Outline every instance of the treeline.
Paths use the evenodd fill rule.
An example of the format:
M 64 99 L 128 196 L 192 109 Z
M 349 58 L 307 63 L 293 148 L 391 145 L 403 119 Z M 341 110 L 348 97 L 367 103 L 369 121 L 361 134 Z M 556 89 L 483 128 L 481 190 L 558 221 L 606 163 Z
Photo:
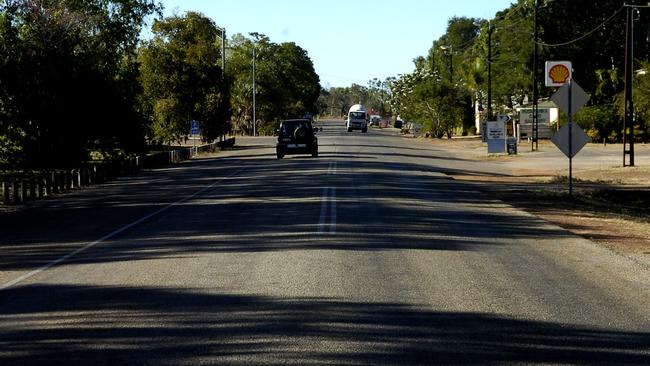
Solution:
M 352 105 L 359 103 L 364 104 L 367 108 L 385 116 L 391 115 L 390 102 L 391 91 L 390 88 L 393 77 L 383 81 L 376 78 L 368 82 L 368 86 L 364 86 L 357 84 L 353 84 L 349 87 L 333 87 L 328 90 L 323 89 L 319 98 L 319 108 L 320 114 L 333 117 L 340 117 L 344 116 Z
M 535 7 L 538 3 L 538 86 L 541 99 L 547 99 L 556 89 L 544 87 L 543 72 L 544 62 L 548 60 L 569 60 L 573 62 L 574 78 L 591 97 L 589 104 L 575 118 L 595 141 L 620 141 L 622 135 L 625 46 L 626 3 L 631 5 L 634 1 L 544 0 L 519 0 L 490 20 L 462 17 L 449 19 L 446 33 L 434 41 L 427 54 L 414 60 L 414 72 L 386 80 L 390 102 L 387 113 L 424 124 L 424 130 L 437 137 L 476 132 L 474 127 L 477 110 L 482 120 L 487 120 L 488 104 L 488 66 L 491 66 L 491 108 L 494 113 L 514 113 L 515 107 L 533 103 L 534 49 L 535 45 L 534 30 Z M 649 64 L 650 38 L 650 8 L 639 8 L 635 15 L 634 60 L 635 136 L 642 141 L 650 139 L 650 68 Z M 331 98 L 328 107 L 340 105 L 343 98 Z M 335 95 L 337 90 L 329 90 L 329 96 Z M 647 5 L 645 1 L 636 1 L 639 5 Z
M 253 47 L 256 51 L 257 117 L 258 131 L 272 131 L 279 119 L 316 113 L 320 86 L 311 60 L 303 49 L 293 43 L 276 44 L 264 35 L 253 33 L 248 37 L 238 34 L 228 40 L 224 61 L 221 50 L 223 32 L 212 19 L 196 12 L 162 18 L 162 4 L 151 0 L 0 0 L 0 167 L 60 167 L 74 165 L 93 158 L 111 159 L 187 139 L 192 121 L 198 121 L 203 139 L 210 142 L 234 129 L 245 133 L 253 131 Z M 150 39 L 141 40 L 140 35 L 148 19 L 153 19 Z

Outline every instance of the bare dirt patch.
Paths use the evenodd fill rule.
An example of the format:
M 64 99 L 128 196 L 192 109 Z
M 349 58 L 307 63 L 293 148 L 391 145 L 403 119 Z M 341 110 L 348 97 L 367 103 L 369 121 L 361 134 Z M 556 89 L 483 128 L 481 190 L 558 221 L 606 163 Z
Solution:
M 499 196 L 502 200 L 555 224 L 563 228 L 607 247 L 614 251 L 640 258 L 645 256 L 650 261 L 650 219 L 648 215 L 648 191 L 612 189 L 608 188 L 580 190 L 572 197 L 565 193 L 559 194 L 539 188 L 535 190 L 499 190 Z
M 473 183 L 480 189 L 484 189 L 497 194 L 500 199 L 576 234 L 650 266 L 650 167 L 648 163 L 650 148 L 646 145 L 638 145 L 639 157 L 637 167 L 622 167 L 622 146 L 588 145 L 583 157 L 577 156 L 574 174 L 574 196 L 568 196 L 567 160 L 547 141 L 540 142 L 539 150 L 532 153 L 530 144 L 520 144 L 520 154 L 516 156 L 487 156 L 486 147 L 479 139 L 455 139 L 449 140 L 419 139 L 424 143 L 470 160 L 492 164 L 495 174 L 480 174 L 452 175 L 454 179 Z

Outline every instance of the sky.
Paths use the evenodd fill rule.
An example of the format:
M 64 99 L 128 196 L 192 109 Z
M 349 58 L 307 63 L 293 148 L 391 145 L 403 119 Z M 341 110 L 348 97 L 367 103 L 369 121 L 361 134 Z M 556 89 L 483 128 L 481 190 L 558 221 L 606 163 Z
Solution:
M 367 86 L 369 80 L 376 78 L 383 80 L 388 77 L 412 72 L 414 68 L 413 59 L 426 55 L 433 42 L 445 33 L 448 20 L 455 16 L 462 16 L 488 19 L 493 18 L 496 12 L 508 8 L 513 0 L 318 0 L 161 0 L 165 8 L 164 15 L 183 14 L 188 11 L 198 11 L 209 17 L 220 27 L 225 27 L 228 38 L 237 33 L 247 35 L 252 32 L 265 34 L 273 43 L 294 42 L 308 52 L 323 87 L 345 87 L 354 83 Z

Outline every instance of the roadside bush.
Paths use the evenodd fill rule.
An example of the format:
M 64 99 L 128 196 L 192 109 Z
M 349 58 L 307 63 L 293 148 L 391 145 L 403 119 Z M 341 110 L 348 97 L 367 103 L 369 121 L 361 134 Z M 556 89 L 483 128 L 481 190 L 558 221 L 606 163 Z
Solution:
M 589 137 L 595 142 L 601 141 L 605 138 L 609 139 L 618 126 L 619 121 L 616 115 L 616 109 L 614 104 L 603 104 L 605 105 L 589 106 L 584 108 L 574 116 L 574 119 L 583 130 L 585 130 Z
M 281 120 L 277 119 L 273 120 L 268 122 L 266 121 L 262 121 L 258 120 L 257 131 L 258 134 L 262 136 L 273 136 L 279 128 Z
M 23 158 L 23 145 L 26 135 L 24 131 L 17 127 L 9 126 L 4 133 L 0 133 L 0 166 L 14 166 L 20 164 Z

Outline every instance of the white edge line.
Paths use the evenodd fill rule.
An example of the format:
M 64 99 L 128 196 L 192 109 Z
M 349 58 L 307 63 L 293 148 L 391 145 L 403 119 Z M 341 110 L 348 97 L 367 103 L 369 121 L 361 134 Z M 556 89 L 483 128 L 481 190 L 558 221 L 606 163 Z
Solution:
M 0 286 L 0 290 L 4 290 L 40 273 L 43 272 L 72 257 L 123 232 L 179 204 L 189 200 L 199 195 L 212 188 L 217 184 L 224 180 L 233 176 L 245 169 L 242 167 L 228 175 L 219 179 L 210 185 L 198 191 L 191 195 L 181 199 L 166 206 L 133 222 L 122 227 L 104 236 L 99 239 L 73 251 L 39 268 L 25 274 Z

